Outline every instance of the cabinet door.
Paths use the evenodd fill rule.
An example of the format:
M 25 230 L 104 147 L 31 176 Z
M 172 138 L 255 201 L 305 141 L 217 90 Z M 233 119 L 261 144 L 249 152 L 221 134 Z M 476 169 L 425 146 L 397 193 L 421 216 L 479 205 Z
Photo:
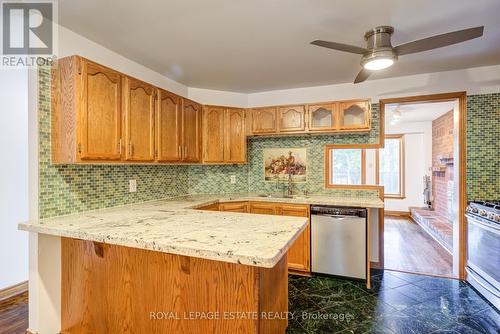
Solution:
M 259 214 L 276 215 L 277 213 L 277 208 L 276 204 L 272 203 L 255 202 L 251 202 L 249 205 L 249 212 L 255 214 Z
M 276 116 L 277 112 L 276 108 L 272 107 L 273 108 L 261 108 L 252 110 L 252 133 L 256 134 L 267 133 L 273 133 L 277 131 L 277 127 Z
M 340 103 L 340 110 L 339 114 L 340 128 L 343 129 L 370 129 L 370 119 L 371 115 L 370 110 L 370 104 L 366 101 L 352 101 L 350 102 L 344 102 Z
M 305 131 L 305 106 L 293 106 L 281 107 L 278 109 L 279 121 L 279 132 L 290 132 Z
M 155 91 L 154 87 L 141 81 L 129 77 L 125 77 L 124 82 L 124 116 L 125 142 L 126 146 L 125 159 L 132 161 L 153 161 L 155 157 L 154 154 L 154 131 L 155 97 Z
M 308 109 L 309 121 L 309 131 L 320 132 L 325 131 L 332 131 L 337 129 L 337 114 L 338 104 L 334 103 L 329 104 L 309 105 Z
M 156 139 L 157 155 L 157 161 L 162 162 L 176 162 L 182 160 L 182 146 L 181 142 L 182 138 L 182 114 L 181 101 L 179 97 L 173 94 L 163 90 L 158 91 L 157 123 Z
M 288 263 L 289 269 L 299 271 L 306 272 L 310 272 L 310 223 L 294 243 L 288 250 Z M 286 216 L 309 217 L 309 205 L 301 205 L 283 204 L 280 209 L 280 215 Z
M 209 106 L 205 106 L 203 109 L 203 119 L 202 123 L 203 129 L 203 161 L 210 163 L 220 163 L 224 162 L 225 136 L 224 126 L 225 124 L 225 107 Z
M 247 202 L 232 202 L 228 203 L 220 203 L 219 206 L 219 210 L 222 211 L 232 212 L 247 213 L 248 211 L 248 207 Z
M 79 114 L 79 135 L 78 148 L 80 160 L 121 160 L 121 76 L 119 73 L 100 65 L 84 60 L 82 60 L 82 75 L 83 89 L 81 97 L 81 106 Z
M 188 162 L 201 162 L 201 149 L 200 151 L 201 143 L 201 105 L 192 101 L 183 98 L 183 138 L 182 143 L 183 157 L 183 161 Z
M 225 126 L 226 132 L 225 157 L 225 161 L 231 163 L 242 163 L 246 162 L 246 144 L 245 121 L 245 110 L 243 109 L 228 108 L 226 112 L 226 122 Z

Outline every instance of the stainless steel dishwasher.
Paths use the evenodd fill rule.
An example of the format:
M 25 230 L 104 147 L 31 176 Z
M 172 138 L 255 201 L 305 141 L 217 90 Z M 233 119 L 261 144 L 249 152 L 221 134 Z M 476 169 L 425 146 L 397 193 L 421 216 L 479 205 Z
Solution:
M 311 248 L 312 272 L 316 273 L 362 279 L 366 279 L 367 258 L 366 225 L 366 221 L 367 213 L 366 209 L 328 206 L 311 206 Z

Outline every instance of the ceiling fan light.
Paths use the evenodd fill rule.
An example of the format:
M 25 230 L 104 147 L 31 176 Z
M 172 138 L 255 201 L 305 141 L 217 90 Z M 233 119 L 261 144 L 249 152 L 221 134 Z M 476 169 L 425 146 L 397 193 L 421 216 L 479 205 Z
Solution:
M 383 57 L 385 58 L 374 58 L 369 60 L 365 63 L 363 65 L 365 69 L 375 71 L 385 69 L 393 65 L 394 63 L 394 59 L 392 58 L 387 58 Z

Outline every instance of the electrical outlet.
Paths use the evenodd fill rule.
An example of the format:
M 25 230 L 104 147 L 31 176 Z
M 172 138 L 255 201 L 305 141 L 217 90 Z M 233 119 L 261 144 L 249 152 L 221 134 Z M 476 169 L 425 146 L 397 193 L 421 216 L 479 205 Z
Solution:
M 135 179 L 131 179 L 130 181 L 129 179 L 129 192 L 136 192 L 137 190 L 137 181 Z
M 231 175 L 230 178 L 230 183 L 232 184 L 236 184 L 236 175 Z

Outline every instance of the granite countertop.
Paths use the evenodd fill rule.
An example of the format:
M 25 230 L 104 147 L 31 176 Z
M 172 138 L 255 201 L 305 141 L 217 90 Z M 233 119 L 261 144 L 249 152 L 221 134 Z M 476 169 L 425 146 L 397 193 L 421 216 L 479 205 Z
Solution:
M 196 210 L 196 208 L 218 202 L 239 201 L 260 201 L 305 204 L 323 204 L 364 207 L 383 207 L 383 202 L 374 200 L 337 198 L 322 196 L 312 196 L 289 199 L 260 197 L 256 194 L 231 194 L 229 195 L 200 195 L 186 196 L 87 212 L 78 214 L 44 219 L 19 224 L 19 229 L 44 234 L 81 239 L 175 254 L 269 268 L 273 267 L 281 258 L 307 225 L 307 219 L 302 217 L 292 217 Z

